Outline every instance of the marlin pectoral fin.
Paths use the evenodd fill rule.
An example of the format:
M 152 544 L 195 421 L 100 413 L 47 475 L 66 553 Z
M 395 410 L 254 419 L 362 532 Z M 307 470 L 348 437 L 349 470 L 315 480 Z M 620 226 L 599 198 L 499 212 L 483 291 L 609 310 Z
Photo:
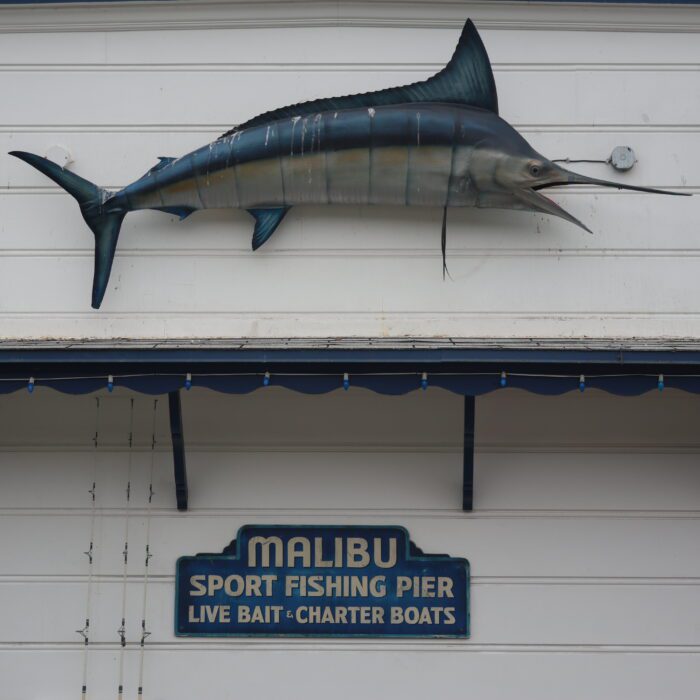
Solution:
M 589 233 L 593 232 L 580 221 L 567 212 L 553 201 L 538 192 L 538 191 L 528 188 L 514 190 L 513 194 L 524 204 L 523 209 L 550 214 L 566 220 L 583 229 Z
M 254 252 L 267 241 L 274 232 L 288 211 L 292 207 L 283 207 L 279 208 L 260 208 L 247 210 L 256 220 L 255 227 L 252 239 L 252 248 Z

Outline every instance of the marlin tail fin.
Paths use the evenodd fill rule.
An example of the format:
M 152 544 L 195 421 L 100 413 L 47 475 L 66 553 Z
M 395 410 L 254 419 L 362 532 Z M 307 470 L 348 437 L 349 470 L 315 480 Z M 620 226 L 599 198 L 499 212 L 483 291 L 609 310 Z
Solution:
M 27 152 L 14 151 L 9 154 L 30 164 L 55 182 L 75 198 L 79 205 L 83 217 L 95 236 L 95 255 L 92 297 L 92 307 L 96 309 L 100 307 L 107 287 L 121 225 L 127 211 L 121 206 L 109 206 L 111 193 L 67 170 L 47 159 Z

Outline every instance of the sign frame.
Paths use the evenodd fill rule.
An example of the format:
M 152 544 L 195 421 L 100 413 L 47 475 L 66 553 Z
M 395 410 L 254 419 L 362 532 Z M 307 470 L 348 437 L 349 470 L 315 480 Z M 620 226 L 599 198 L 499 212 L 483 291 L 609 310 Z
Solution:
M 295 638 L 382 639 L 469 639 L 471 634 L 471 613 L 470 609 L 471 597 L 471 569 L 469 560 L 463 557 L 453 557 L 446 554 L 428 554 L 414 544 L 406 528 L 398 525 L 328 525 L 248 524 L 239 527 L 234 540 L 220 553 L 199 553 L 195 555 L 183 555 L 177 559 L 175 581 L 175 606 L 174 633 L 176 637 L 235 638 L 255 637 L 270 638 Z M 181 583 L 185 578 L 180 573 L 182 565 L 187 562 L 209 560 L 232 560 L 241 561 L 248 555 L 243 553 L 240 543 L 247 542 L 249 533 L 261 532 L 270 530 L 302 533 L 306 531 L 311 532 L 341 533 L 363 531 L 394 531 L 404 543 L 403 557 L 402 562 L 430 565 L 446 561 L 464 567 L 464 597 L 456 599 L 464 604 L 464 617 L 460 617 L 464 624 L 464 633 L 450 634 L 371 632 L 364 633 L 344 632 L 301 632 L 291 631 L 269 632 L 246 631 L 204 632 L 183 631 L 183 627 L 180 623 L 181 593 Z M 319 604 L 329 598 L 319 598 Z M 289 571 L 289 567 L 282 567 L 283 570 Z

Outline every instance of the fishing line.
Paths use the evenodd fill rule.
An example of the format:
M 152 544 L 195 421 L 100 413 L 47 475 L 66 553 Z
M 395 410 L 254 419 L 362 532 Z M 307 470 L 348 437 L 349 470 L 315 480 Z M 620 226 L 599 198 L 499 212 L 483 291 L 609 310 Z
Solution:
M 123 696 L 124 662 L 126 642 L 126 629 L 125 625 L 127 590 L 128 550 L 130 506 L 131 484 L 133 453 L 134 398 L 130 402 L 130 414 L 128 440 L 128 460 L 126 492 L 125 524 L 123 558 L 122 591 L 121 618 L 121 625 L 117 631 L 120 641 L 119 667 L 118 678 L 118 700 L 122 700 Z
M 604 160 L 600 159 L 579 159 L 561 158 L 559 159 L 552 159 L 551 162 L 558 163 L 556 162 L 573 163 L 592 163 L 609 164 L 611 159 Z
M 91 516 L 89 549 L 84 553 L 88 558 L 88 576 L 86 596 L 86 603 L 85 624 L 83 628 L 75 631 L 84 638 L 83 674 L 81 692 L 81 700 L 87 700 L 87 684 L 89 649 L 90 619 L 92 597 L 94 558 L 94 548 L 96 513 L 96 486 L 100 420 L 100 399 L 96 396 L 95 429 L 93 441 L 93 470 L 92 485 L 88 492 L 91 496 Z
M 146 616 L 148 581 L 149 579 L 149 561 L 152 557 L 150 550 L 150 537 L 151 517 L 152 499 L 154 494 L 153 487 L 154 459 L 156 440 L 156 427 L 157 407 L 158 401 L 156 398 L 153 403 L 152 432 L 152 439 L 150 459 L 150 466 L 146 523 L 145 558 L 144 567 L 141 629 L 139 670 L 138 691 L 138 699 L 141 700 L 143 696 L 143 686 L 145 651 L 145 642 L 150 633 L 146 628 Z

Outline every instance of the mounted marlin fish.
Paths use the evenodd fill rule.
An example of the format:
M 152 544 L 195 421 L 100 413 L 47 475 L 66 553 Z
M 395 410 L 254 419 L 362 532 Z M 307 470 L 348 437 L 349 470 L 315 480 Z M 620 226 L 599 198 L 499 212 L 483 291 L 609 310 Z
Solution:
M 314 100 L 264 113 L 232 129 L 214 142 L 177 159 L 164 157 L 142 177 L 118 192 L 108 192 L 42 157 L 24 152 L 12 152 L 56 182 L 78 201 L 83 217 L 95 236 L 95 263 L 91 305 L 98 309 L 104 297 L 123 217 L 132 210 L 154 209 L 187 218 L 195 210 L 215 208 L 242 208 L 256 219 L 251 247 L 256 250 L 272 235 L 291 206 L 303 204 L 333 204 L 425 206 L 443 208 L 442 244 L 444 265 L 446 207 L 472 207 L 518 209 L 555 215 L 586 229 L 583 224 L 539 192 L 546 187 L 574 184 L 589 184 L 663 194 L 675 193 L 609 182 L 569 172 L 536 152 L 509 124 L 499 117 L 495 83 L 487 53 L 472 22 L 467 20 L 454 54 L 446 67 L 429 79 L 409 85 L 350 96 Z

